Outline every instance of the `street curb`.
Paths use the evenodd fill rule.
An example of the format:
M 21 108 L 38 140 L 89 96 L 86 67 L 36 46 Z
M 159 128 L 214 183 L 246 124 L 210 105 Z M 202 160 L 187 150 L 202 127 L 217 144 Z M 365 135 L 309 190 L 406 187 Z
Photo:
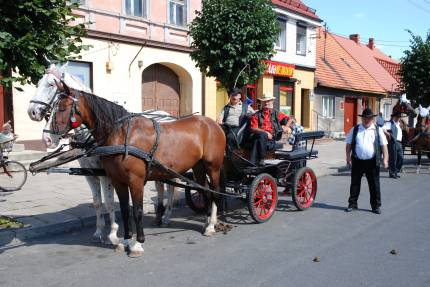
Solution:
M 0 230 L 0 249 L 11 247 L 17 245 L 25 244 L 26 241 L 44 236 L 52 236 L 73 231 L 77 231 L 87 227 L 95 226 L 96 220 L 95 214 L 90 216 L 82 217 L 58 223 L 50 224 L 42 226 L 34 227 L 31 226 L 22 228 L 15 228 Z M 145 214 L 154 214 L 154 204 L 145 204 L 144 206 Z M 115 210 L 115 215 L 118 221 L 121 215 L 120 210 Z M 109 217 L 107 213 L 104 213 L 105 221 L 109 222 Z

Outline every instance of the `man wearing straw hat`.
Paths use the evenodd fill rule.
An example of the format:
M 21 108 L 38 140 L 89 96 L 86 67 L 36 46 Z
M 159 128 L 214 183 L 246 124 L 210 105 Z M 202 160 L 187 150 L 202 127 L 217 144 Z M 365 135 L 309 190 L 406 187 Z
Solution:
M 261 102 L 261 107 L 259 111 L 252 116 L 250 126 L 252 137 L 251 136 L 252 146 L 250 161 L 255 165 L 264 163 L 264 159 L 266 155 L 267 150 L 273 150 L 275 147 L 276 140 L 280 140 L 282 136 L 282 132 L 286 132 L 291 124 L 292 118 L 284 114 L 273 109 L 273 102 L 275 98 L 273 96 L 263 95 L 263 97 L 257 99 Z
M 360 193 L 361 183 L 361 179 L 364 173 L 368 181 L 370 196 L 370 203 L 373 213 L 377 214 L 381 214 L 381 202 L 380 183 L 379 172 L 380 174 L 381 148 L 383 155 L 383 164 L 386 169 L 388 166 L 388 157 L 387 140 L 381 128 L 376 126 L 373 122 L 375 116 L 370 108 L 365 108 L 361 116 L 363 122 L 350 130 L 346 138 L 346 158 L 347 164 L 351 166 L 351 179 L 349 203 L 345 211 L 350 212 L 358 209 L 357 201 Z

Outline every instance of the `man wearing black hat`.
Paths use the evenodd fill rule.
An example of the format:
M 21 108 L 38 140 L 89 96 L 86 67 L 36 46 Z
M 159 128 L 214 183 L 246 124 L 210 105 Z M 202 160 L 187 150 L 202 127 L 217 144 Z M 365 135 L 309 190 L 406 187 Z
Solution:
M 381 204 L 380 181 L 379 177 L 381 156 L 381 148 L 383 155 L 383 164 L 386 169 L 388 166 L 388 158 L 387 141 L 382 129 L 376 126 L 373 122 L 375 116 L 370 108 L 365 108 L 361 116 L 363 122 L 350 130 L 346 138 L 346 158 L 347 164 L 351 166 L 351 179 L 349 203 L 345 211 L 350 212 L 358 208 L 357 203 L 361 186 L 361 179 L 364 173 L 368 181 L 370 196 L 370 202 L 373 214 L 381 214 Z
M 395 111 L 391 116 L 391 120 L 384 125 L 384 132 L 387 136 L 389 140 L 388 144 L 389 158 L 389 177 L 395 179 L 400 177 L 398 174 L 400 171 L 403 164 L 403 157 L 402 136 L 402 130 L 400 124 L 401 112 Z

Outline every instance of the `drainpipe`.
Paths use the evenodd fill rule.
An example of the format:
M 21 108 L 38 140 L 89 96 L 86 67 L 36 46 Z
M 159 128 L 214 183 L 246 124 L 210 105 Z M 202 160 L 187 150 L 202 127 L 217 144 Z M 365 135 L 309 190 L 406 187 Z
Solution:
M 131 77 L 131 66 L 136 59 L 140 53 L 142 49 L 143 49 L 146 44 L 146 41 L 144 41 L 144 42 L 139 50 L 131 62 L 130 62 L 128 71 L 129 73 L 129 77 Z

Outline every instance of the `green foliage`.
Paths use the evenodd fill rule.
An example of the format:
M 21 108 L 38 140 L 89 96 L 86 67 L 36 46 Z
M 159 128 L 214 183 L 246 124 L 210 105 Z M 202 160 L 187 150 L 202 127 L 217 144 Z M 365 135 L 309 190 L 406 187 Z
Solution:
M 403 90 L 407 93 L 408 98 L 414 99 L 418 103 L 426 107 L 430 104 L 430 32 L 428 33 L 425 41 L 419 36 L 415 35 L 410 31 L 408 30 L 412 38 L 410 41 L 410 50 L 405 51 L 404 56 L 401 60 L 401 66 L 399 74 L 400 74 L 403 86 Z
M 65 0 L 15 0 L 11 1 L 2 1 L 0 12 L 0 69 L 4 77 L 0 82 L 0 84 L 10 87 L 15 80 L 23 84 L 32 82 L 34 85 L 40 79 L 44 72 L 44 56 L 53 61 L 63 62 L 71 58 L 85 48 L 81 43 L 81 37 L 85 35 L 84 24 L 71 26 L 70 23 L 76 18 L 72 16 L 72 8 L 77 7 L 77 4 L 72 4 Z M 11 71 L 20 73 L 9 75 Z
M 193 40 L 191 47 L 195 50 L 191 54 L 192 59 L 197 62 L 197 66 L 204 75 L 216 77 L 226 89 L 232 88 L 241 70 L 246 66 L 237 81 L 237 87 L 241 87 L 246 84 L 255 81 L 264 71 L 265 67 L 263 61 L 271 58 L 274 53 L 274 43 L 278 37 L 279 29 L 276 13 L 272 9 L 271 0 L 202 0 L 202 11 L 196 11 L 197 15 L 190 26 L 190 34 Z
M 0 230 L 3 229 L 16 228 L 20 228 L 24 226 L 24 224 L 12 218 L 5 216 L 0 216 Z

